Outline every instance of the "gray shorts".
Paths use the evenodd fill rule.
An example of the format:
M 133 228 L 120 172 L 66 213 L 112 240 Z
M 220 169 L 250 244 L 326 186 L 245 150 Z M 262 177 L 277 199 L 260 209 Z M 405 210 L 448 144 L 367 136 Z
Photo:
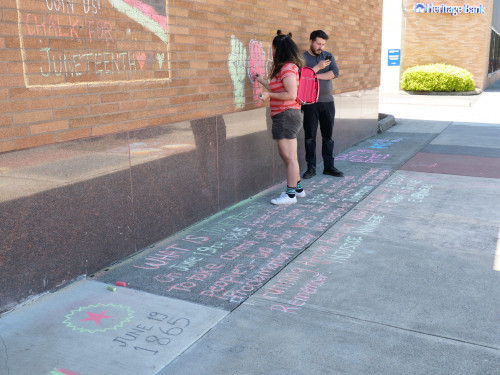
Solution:
M 300 109 L 288 109 L 283 112 L 279 113 L 272 117 L 272 136 L 274 140 L 287 139 L 296 139 L 297 135 L 301 128 L 303 124 L 303 119 L 302 114 Z

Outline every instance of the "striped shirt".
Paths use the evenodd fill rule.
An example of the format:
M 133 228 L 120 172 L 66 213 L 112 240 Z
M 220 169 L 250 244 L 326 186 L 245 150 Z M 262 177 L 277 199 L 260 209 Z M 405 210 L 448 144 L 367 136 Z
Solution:
M 283 79 L 287 77 L 296 77 L 297 87 L 299 83 L 299 69 L 295 64 L 291 63 L 286 63 L 281 69 L 277 75 L 271 79 L 270 84 L 271 92 L 275 93 L 279 93 L 286 92 L 285 88 L 283 84 Z M 301 107 L 299 103 L 295 99 L 286 101 L 271 98 L 270 101 L 271 117 L 288 109 L 300 109 Z

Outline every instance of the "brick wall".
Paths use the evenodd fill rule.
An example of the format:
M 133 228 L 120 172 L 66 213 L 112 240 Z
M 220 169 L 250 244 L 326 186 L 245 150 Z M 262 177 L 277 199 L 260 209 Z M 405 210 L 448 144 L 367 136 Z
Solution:
M 97 0 L 1 0 L 0 13 L 0 152 L 4 152 L 188 120 L 255 108 L 261 103 L 253 99 L 260 89 L 250 81 L 248 71 L 265 70 L 269 63 L 270 41 L 278 28 L 293 32 L 295 40 L 301 48 L 307 48 L 310 30 L 322 28 L 331 36 L 327 47 L 336 55 L 342 76 L 336 82 L 336 93 L 374 88 L 379 86 L 382 0 L 332 1 L 296 1 L 214 0 L 200 1 L 170 0 L 166 1 Z
M 493 0 L 452 1 L 443 2 L 434 2 L 435 6 L 445 5 L 462 7 L 466 4 L 473 7 L 484 6 L 485 14 L 458 14 L 454 16 L 450 14 L 434 13 L 427 13 L 419 14 L 414 11 L 414 5 L 419 1 L 404 1 L 404 7 L 406 27 L 405 31 L 404 54 L 402 71 L 412 66 L 437 63 L 451 64 L 468 70 L 473 75 L 476 87 L 484 88 L 487 83 L 489 48 L 491 29 L 491 21 L 493 5 Z

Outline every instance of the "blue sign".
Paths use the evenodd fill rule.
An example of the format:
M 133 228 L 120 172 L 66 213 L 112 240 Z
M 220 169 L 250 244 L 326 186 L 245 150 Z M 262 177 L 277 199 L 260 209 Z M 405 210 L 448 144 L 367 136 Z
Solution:
M 400 66 L 400 49 L 389 49 L 388 52 L 388 66 Z

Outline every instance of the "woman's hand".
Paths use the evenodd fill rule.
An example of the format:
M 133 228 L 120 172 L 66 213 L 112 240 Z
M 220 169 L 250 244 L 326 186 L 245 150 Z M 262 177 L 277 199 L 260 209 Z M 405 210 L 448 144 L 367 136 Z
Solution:
M 269 97 L 270 97 L 268 92 L 263 92 L 259 95 L 259 99 L 263 101 L 265 101 L 269 99 Z
M 258 73 L 256 73 L 254 77 L 259 83 L 264 84 L 265 82 L 265 81 L 262 76 Z

